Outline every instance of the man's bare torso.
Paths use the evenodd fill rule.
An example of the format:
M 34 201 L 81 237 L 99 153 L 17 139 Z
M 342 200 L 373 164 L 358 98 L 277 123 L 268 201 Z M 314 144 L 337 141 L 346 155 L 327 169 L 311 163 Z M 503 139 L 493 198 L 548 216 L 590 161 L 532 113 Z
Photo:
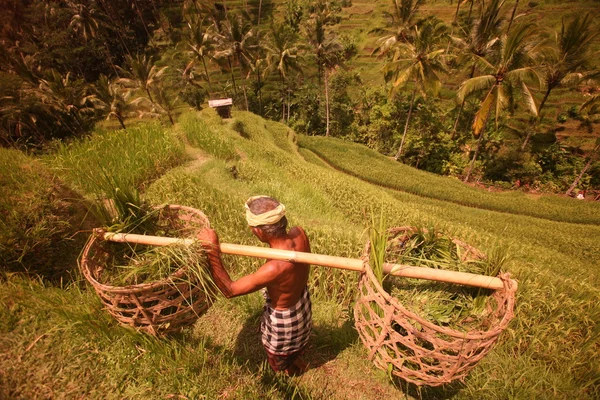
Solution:
M 273 268 L 279 277 L 275 282 L 267 286 L 268 293 L 271 299 L 271 307 L 282 310 L 290 308 L 298 302 L 307 283 L 309 274 L 310 266 L 307 264 L 275 260 L 269 260 L 263 267 Z M 304 252 L 310 252 L 310 246 L 307 237 L 302 228 L 294 227 L 288 231 L 287 238 L 274 248 L 285 250 Z

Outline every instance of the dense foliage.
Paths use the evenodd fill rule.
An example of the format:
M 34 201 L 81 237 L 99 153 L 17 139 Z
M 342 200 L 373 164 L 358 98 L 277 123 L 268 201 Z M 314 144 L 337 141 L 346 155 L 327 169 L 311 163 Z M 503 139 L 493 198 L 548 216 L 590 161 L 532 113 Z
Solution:
M 423 10 L 424 1 L 383 0 L 369 4 L 325 0 L 262 1 L 141 1 L 17 0 L 8 2 L 0 39 L 3 54 L 0 66 L 0 142 L 5 146 L 41 150 L 50 140 L 85 135 L 100 119 L 114 119 L 126 130 L 132 117 L 159 117 L 172 124 L 183 108 L 203 108 L 207 98 L 233 97 L 234 106 L 271 119 L 284 121 L 298 132 L 344 138 L 364 144 L 416 168 L 469 181 L 483 181 L 502 186 L 573 194 L 583 189 L 598 189 L 599 151 L 594 128 L 598 118 L 597 79 L 598 26 L 592 13 L 580 12 L 553 17 L 545 26 L 536 21 L 552 4 L 511 4 L 498 0 L 454 7 L 432 0 L 428 6 L 443 12 L 444 21 Z M 587 4 L 576 3 L 583 10 L 592 10 Z M 354 26 L 356 17 L 366 26 Z
M 333 138 L 297 137 L 286 125 L 261 118 L 251 113 L 234 111 L 233 120 L 221 120 L 213 110 L 185 114 L 174 128 L 151 126 L 108 134 L 101 132 L 41 158 L 25 157 L 13 150 L 0 152 L 1 177 L 9 170 L 25 177 L 46 173 L 40 166 L 50 161 L 61 180 L 77 186 L 78 196 L 89 195 L 92 190 L 76 183 L 88 179 L 91 169 L 78 168 L 87 151 L 102 155 L 94 160 L 96 172 L 105 171 L 111 180 L 136 180 L 149 204 L 183 204 L 203 210 L 223 242 L 257 245 L 244 219 L 243 202 L 251 195 L 267 192 L 286 204 L 290 224 L 305 227 L 314 253 L 358 258 L 364 251 L 366 239 L 365 222 L 374 216 L 385 215 L 386 226 L 432 226 L 489 254 L 500 248 L 511 256 L 502 267 L 519 282 L 516 316 L 490 353 L 486 355 L 464 381 L 437 388 L 417 388 L 390 378 L 374 367 L 354 328 L 352 315 L 359 273 L 312 266 L 309 284 L 313 298 L 314 334 L 305 356 L 312 368 L 299 379 L 270 373 L 260 342 L 258 327 L 263 301 L 260 292 L 232 299 L 218 298 L 212 308 L 191 327 L 180 334 L 158 339 L 120 326 L 104 309 L 94 290 L 78 275 L 76 259 L 54 246 L 46 254 L 53 254 L 69 267 L 72 277 L 53 284 L 44 278 L 26 280 L 19 274 L 0 272 L 0 398 L 78 397 L 99 398 L 209 397 L 245 398 L 384 399 L 409 397 L 473 399 L 522 398 L 596 398 L 600 395 L 597 322 L 600 317 L 599 289 L 600 227 L 596 224 L 581 224 L 575 211 L 564 213 L 568 223 L 525 215 L 536 205 L 548 211 L 570 203 L 574 209 L 597 214 L 598 203 L 561 198 L 532 198 L 521 193 L 498 194 L 467 187 L 454 179 L 441 177 L 399 164 L 363 147 Z M 405 184 L 430 179 L 432 192 L 410 193 L 367 183 L 369 169 L 360 167 L 353 176 L 331 168 L 307 149 L 296 150 L 295 141 L 329 142 L 342 155 L 328 158 L 331 164 L 343 164 L 347 155 L 363 163 L 387 165 L 387 181 Z M 42 198 L 36 194 L 47 189 L 49 180 L 11 178 L 9 196 Z M 177 141 L 195 143 L 192 162 L 171 169 L 173 158 L 156 156 L 157 143 L 170 144 L 165 152 L 183 160 Z M 261 260 L 229 256 L 224 261 L 234 279 L 256 270 Z M 520 200 L 521 207 L 510 213 L 488 210 L 496 197 L 506 205 L 506 198 Z M 468 206 L 441 196 L 455 192 L 482 201 Z M 70 252 L 80 253 L 82 243 L 69 243 Z M 410 298 L 417 300 L 432 292 L 425 288 Z M 89 237 L 91 226 L 75 237 Z M 0 205 L 18 212 L 19 204 Z M 6 232 L 18 231 L 18 224 L 10 226 Z M 44 237 L 30 237 L 43 244 Z

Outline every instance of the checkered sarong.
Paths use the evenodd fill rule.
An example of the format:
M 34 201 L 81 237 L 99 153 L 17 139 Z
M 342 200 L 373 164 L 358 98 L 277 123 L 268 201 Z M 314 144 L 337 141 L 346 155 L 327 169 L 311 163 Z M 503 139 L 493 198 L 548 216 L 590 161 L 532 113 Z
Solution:
M 264 347 L 269 353 L 277 355 L 285 355 L 293 353 L 302 349 L 308 341 L 312 327 L 312 311 L 309 291 L 306 287 L 297 303 L 293 306 L 285 310 L 279 310 L 271 308 L 271 300 L 266 289 L 264 293 L 265 299 L 264 311 L 261 322 L 262 342 Z

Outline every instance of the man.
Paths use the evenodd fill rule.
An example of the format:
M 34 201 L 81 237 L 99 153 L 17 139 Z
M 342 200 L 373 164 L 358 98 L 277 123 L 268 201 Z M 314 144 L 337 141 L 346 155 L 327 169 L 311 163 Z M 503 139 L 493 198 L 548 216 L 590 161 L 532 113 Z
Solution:
M 267 354 L 270 366 L 276 371 L 284 371 L 290 375 L 295 375 L 303 373 L 307 365 L 300 359 L 309 338 L 312 326 L 312 314 L 310 296 L 307 286 L 310 265 L 276 260 L 269 260 L 253 273 L 232 281 L 222 264 L 217 234 L 214 230 L 204 229 L 198 236 L 208 255 L 211 272 L 216 284 L 224 295 L 229 298 L 254 292 L 264 288 L 265 304 L 261 322 L 262 342 Z M 301 227 L 294 227 L 287 231 L 287 219 L 285 215 L 285 206 L 275 199 L 267 196 L 250 197 L 246 203 L 246 219 L 254 235 L 261 241 L 268 244 L 271 248 L 303 252 L 310 252 L 309 240 Z

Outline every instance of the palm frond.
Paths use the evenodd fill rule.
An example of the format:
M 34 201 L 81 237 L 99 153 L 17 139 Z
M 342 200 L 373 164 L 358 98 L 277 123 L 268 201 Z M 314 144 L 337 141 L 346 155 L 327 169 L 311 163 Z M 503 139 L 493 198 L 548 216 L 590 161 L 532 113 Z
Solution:
M 472 125 L 474 137 L 479 137 L 485 126 L 489 117 L 492 108 L 495 102 L 497 94 L 496 86 L 492 86 L 481 105 L 475 116 L 474 121 Z
M 467 80 L 462 83 L 457 93 L 457 97 L 459 102 L 463 101 L 472 94 L 477 93 L 481 91 L 490 89 L 496 82 L 496 78 L 492 75 L 485 75 L 483 76 L 475 77 Z

